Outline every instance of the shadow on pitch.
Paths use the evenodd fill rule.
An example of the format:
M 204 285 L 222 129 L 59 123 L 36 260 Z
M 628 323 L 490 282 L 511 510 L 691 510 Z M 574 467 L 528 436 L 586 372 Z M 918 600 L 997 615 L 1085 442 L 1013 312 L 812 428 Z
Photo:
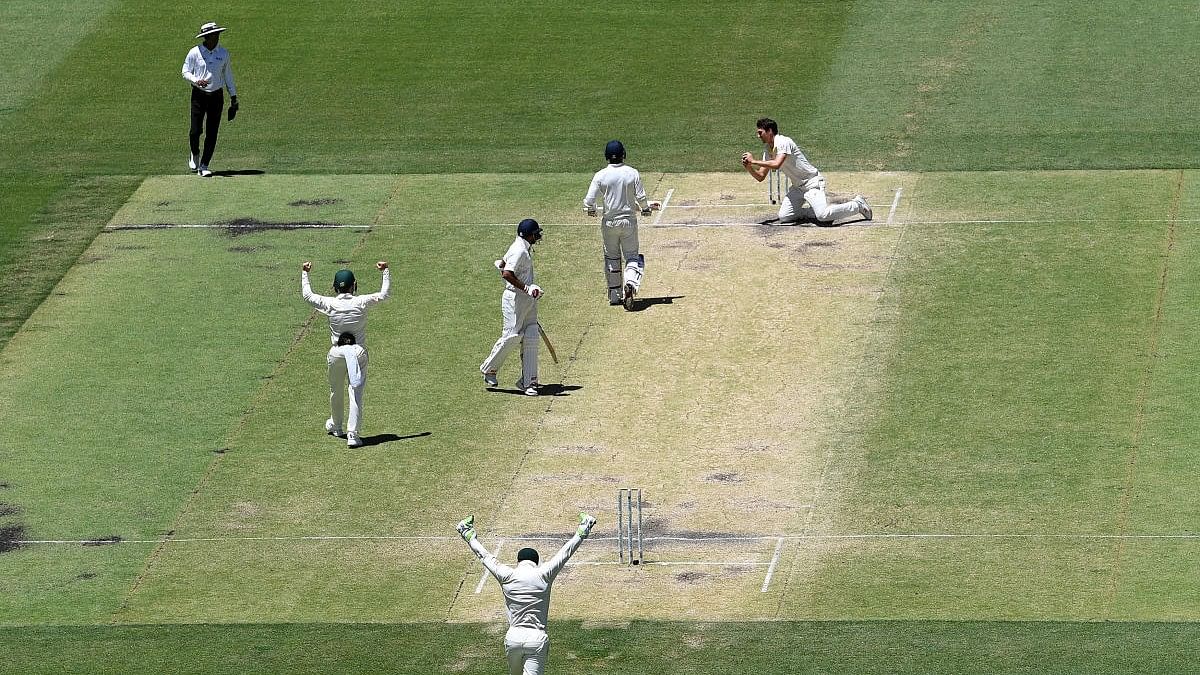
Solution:
M 242 169 L 240 170 L 229 170 L 213 171 L 213 175 L 216 177 L 225 177 L 246 176 L 261 175 L 265 174 L 265 171 L 258 169 Z
M 643 297 L 635 297 L 633 301 L 633 305 L 630 312 L 639 312 L 644 311 L 655 305 L 670 305 L 674 304 L 674 300 L 686 297 L 681 295 L 679 296 Z
M 776 217 L 758 221 L 761 226 L 785 227 L 809 227 L 832 228 L 852 226 L 866 226 L 875 225 L 876 223 L 861 216 L 851 220 L 841 220 L 832 222 L 824 221 L 808 218 L 785 222 Z
M 580 385 L 546 384 L 539 387 L 539 396 L 569 396 L 571 392 L 583 389 Z M 488 391 L 498 393 L 525 396 L 524 390 L 519 389 L 489 388 Z
M 376 446 L 391 442 L 407 440 L 431 436 L 432 432 L 426 431 L 424 432 L 416 433 L 403 436 L 399 436 L 395 434 L 387 433 L 370 436 L 365 436 L 361 437 L 362 443 L 362 447 L 367 447 Z

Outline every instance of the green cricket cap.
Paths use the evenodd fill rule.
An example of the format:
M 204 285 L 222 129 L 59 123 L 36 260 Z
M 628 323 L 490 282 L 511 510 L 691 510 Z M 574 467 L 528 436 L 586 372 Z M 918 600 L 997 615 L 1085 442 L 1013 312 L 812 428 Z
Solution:
M 348 269 L 342 269 L 337 272 L 334 277 L 334 288 L 340 291 L 349 292 L 353 287 L 355 283 L 355 278 L 353 272 Z

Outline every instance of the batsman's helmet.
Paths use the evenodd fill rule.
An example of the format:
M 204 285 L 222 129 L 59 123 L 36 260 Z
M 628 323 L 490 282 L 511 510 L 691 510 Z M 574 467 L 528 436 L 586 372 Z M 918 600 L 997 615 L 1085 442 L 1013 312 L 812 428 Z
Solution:
M 622 143 L 618 140 L 612 140 L 607 143 L 605 150 L 605 158 L 610 163 L 619 163 L 623 162 L 626 156 L 626 152 Z
M 529 218 L 523 220 L 518 224 L 517 231 L 518 236 L 527 239 L 532 235 L 536 239 L 542 238 L 542 229 L 536 220 Z
M 539 553 L 533 548 L 526 547 L 519 550 L 517 554 L 517 559 L 518 563 L 525 560 L 531 560 L 535 565 L 539 563 Z
M 348 269 L 342 269 L 335 274 L 333 283 L 334 289 L 340 292 L 351 292 L 355 284 L 355 278 L 353 272 Z

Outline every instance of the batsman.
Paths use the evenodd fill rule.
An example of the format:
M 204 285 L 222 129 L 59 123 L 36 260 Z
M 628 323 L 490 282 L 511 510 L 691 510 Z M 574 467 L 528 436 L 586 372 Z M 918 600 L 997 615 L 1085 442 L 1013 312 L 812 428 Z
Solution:
M 620 140 L 612 140 L 606 145 L 605 155 L 608 165 L 595 174 L 583 202 L 584 211 L 589 216 L 597 216 L 597 197 L 602 200 L 601 230 L 605 272 L 610 305 L 623 304 L 627 311 L 633 311 L 635 294 L 640 290 L 645 264 L 644 256 L 639 252 L 637 213 L 647 217 L 652 211 L 661 207 L 658 201 L 648 201 L 638 170 L 623 163 L 627 154 Z M 622 278 L 622 260 L 624 260 L 624 273 Z
M 510 675 L 540 675 L 544 672 L 549 652 L 549 638 L 546 631 L 552 582 L 589 534 L 596 521 L 590 514 L 581 513 L 578 527 L 574 536 L 545 564 L 539 564 L 539 553 L 533 548 L 521 548 L 517 554 L 517 564 L 515 568 L 503 564 L 478 541 L 470 515 L 455 526 L 460 535 L 500 585 L 504 597 L 509 628 L 505 636 L 505 651 Z
M 538 370 L 538 345 L 540 334 L 537 313 L 537 302 L 544 292 L 534 283 L 533 246 L 543 237 L 543 230 L 536 220 L 526 218 L 518 224 L 516 238 L 502 258 L 495 262 L 505 283 L 505 289 L 501 295 L 502 333 L 480 368 L 486 387 L 496 387 L 498 383 L 498 371 L 514 347 L 521 346 L 522 374 L 515 386 L 529 396 L 539 395 Z

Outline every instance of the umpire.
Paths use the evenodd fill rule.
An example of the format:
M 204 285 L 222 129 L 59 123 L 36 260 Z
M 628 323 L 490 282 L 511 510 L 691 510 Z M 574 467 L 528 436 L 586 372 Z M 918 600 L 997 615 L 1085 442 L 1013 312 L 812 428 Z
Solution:
M 233 120 L 238 110 L 238 98 L 228 51 L 225 47 L 219 46 L 220 33 L 227 29 L 213 22 L 202 24 L 196 38 L 203 39 L 203 43 L 194 47 L 186 55 L 182 70 L 182 77 L 192 85 L 191 102 L 190 148 L 189 169 L 204 177 L 212 177 L 209 166 L 216 144 L 224 103 L 224 90 L 228 89 L 230 96 L 229 119 Z M 202 131 L 206 132 L 202 156 L 199 142 Z

